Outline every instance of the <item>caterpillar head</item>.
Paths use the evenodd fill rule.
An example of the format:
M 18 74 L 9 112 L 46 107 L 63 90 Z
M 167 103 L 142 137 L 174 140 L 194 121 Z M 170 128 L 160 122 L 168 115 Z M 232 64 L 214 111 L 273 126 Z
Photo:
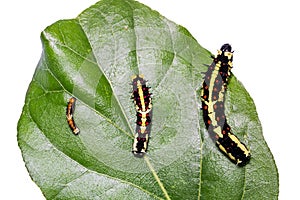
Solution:
M 223 45 L 222 46 L 220 50 L 223 52 L 231 52 L 232 48 L 230 44 L 227 43 Z

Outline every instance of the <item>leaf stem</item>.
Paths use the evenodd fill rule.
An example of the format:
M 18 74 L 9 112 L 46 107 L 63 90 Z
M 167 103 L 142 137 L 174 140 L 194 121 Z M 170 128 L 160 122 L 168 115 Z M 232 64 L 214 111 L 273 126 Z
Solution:
M 160 180 L 160 179 L 157 174 L 155 170 L 151 164 L 148 157 L 147 156 L 146 154 L 144 157 L 144 159 L 146 162 L 146 163 L 148 166 L 154 177 L 158 183 L 165 196 L 167 200 L 171 200 L 171 199 L 168 194 L 164 186 L 163 187 L 163 183 Z

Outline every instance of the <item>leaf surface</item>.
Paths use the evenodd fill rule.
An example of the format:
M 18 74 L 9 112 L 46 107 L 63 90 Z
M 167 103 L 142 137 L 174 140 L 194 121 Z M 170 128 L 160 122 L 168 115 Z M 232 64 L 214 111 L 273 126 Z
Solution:
M 26 166 L 32 179 L 40 187 L 46 199 L 269 199 L 278 199 L 278 176 L 276 166 L 271 153 L 262 135 L 261 127 L 253 101 L 240 82 L 233 75 L 228 86 L 225 105 L 228 121 L 234 132 L 251 149 L 252 159 L 246 167 L 238 167 L 231 163 L 217 148 L 205 129 L 200 108 L 199 90 L 203 79 L 201 73 L 208 69 L 203 65 L 211 63 L 210 53 L 199 45 L 186 29 L 170 21 L 144 5 L 131 0 L 102 0 L 84 11 L 75 19 L 61 20 L 46 28 L 42 33 L 43 53 L 27 92 L 25 104 L 18 125 L 18 140 Z M 136 158 L 131 153 L 136 117 L 135 108 L 131 98 L 131 75 L 144 74 L 153 95 L 153 115 L 148 154 L 143 158 Z M 77 98 L 74 118 L 81 132 L 78 136 L 73 135 L 66 121 L 66 106 L 71 95 Z

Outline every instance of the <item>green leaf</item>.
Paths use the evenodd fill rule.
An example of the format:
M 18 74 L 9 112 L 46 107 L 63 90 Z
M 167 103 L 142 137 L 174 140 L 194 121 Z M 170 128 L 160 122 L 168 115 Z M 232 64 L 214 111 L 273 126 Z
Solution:
M 18 140 L 26 166 L 32 179 L 40 187 L 46 199 L 206 199 L 278 199 L 278 174 L 272 155 L 263 138 L 260 124 L 253 101 L 240 82 L 233 76 L 230 81 L 226 95 L 226 112 L 229 122 L 235 134 L 251 148 L 252 158 L 249 164 L 244 167 L 239 167 L 230 162 L 217 148 L 205 129 L 200 108 L 199 90 L 202 82 L 202 73 L 208 69 L 203 65 L 211 63 L 211 54 L 200 46 L 187 30 L 163 17 L 158 13 L 139 3 L 131 0 L 103 0 L 86 10 L 75 19 L 59 21 L 48 27 L 42 33 L 43 53 L 27 92 L 26 100 L 18 126 Z M 135 158 L 131 152 L 136 116 L 130 93 L 132 89 L 130 77 L 135 74 L 144 74 L 153 94 L 153 113 L 151 135 L 148 152 L 144 158 Z M 73 135 L 68 126 L 65 115 L 67 102 L 72 95 L 78 99 L 74 116 L 76 123 L 82 132 L 77 136 Z

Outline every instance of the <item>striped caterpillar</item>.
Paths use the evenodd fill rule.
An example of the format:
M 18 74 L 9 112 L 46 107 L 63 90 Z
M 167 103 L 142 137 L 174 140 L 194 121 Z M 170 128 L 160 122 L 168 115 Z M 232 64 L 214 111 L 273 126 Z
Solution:
M 217 138 L 216 143 L 220 150 L 228 156 L 231 161 L 240 166 L 242 166 L 248 163 L 251 157 L 250 152 L 247 148 L 231 131 L 231 129 L 227 122 L 225 115 L 224 108 L 225 93 L 227 86 L 228 80 L 230 76 L 232 67 L 233 53 L 229 44 L 224 44 L 213 59 L 212 64 L 208 67 L 201 90 L 201 96 L 203 115 L 204 122 L 207 129 L 210 134 L 215 134 Z
M 150 87 L 147 86 L 143 75 L 136 75 L 132 77 L 132 82 L 133 88 L 132 99 L 134 100 L 136 111 L 137 120 L 136 121 L 136 128 L 132 151 L 134 155 L 138 157 L 141 157 L 147 152 L 150 131 L 150 127 L 152 111 L 151 93 L 149 91 Z

